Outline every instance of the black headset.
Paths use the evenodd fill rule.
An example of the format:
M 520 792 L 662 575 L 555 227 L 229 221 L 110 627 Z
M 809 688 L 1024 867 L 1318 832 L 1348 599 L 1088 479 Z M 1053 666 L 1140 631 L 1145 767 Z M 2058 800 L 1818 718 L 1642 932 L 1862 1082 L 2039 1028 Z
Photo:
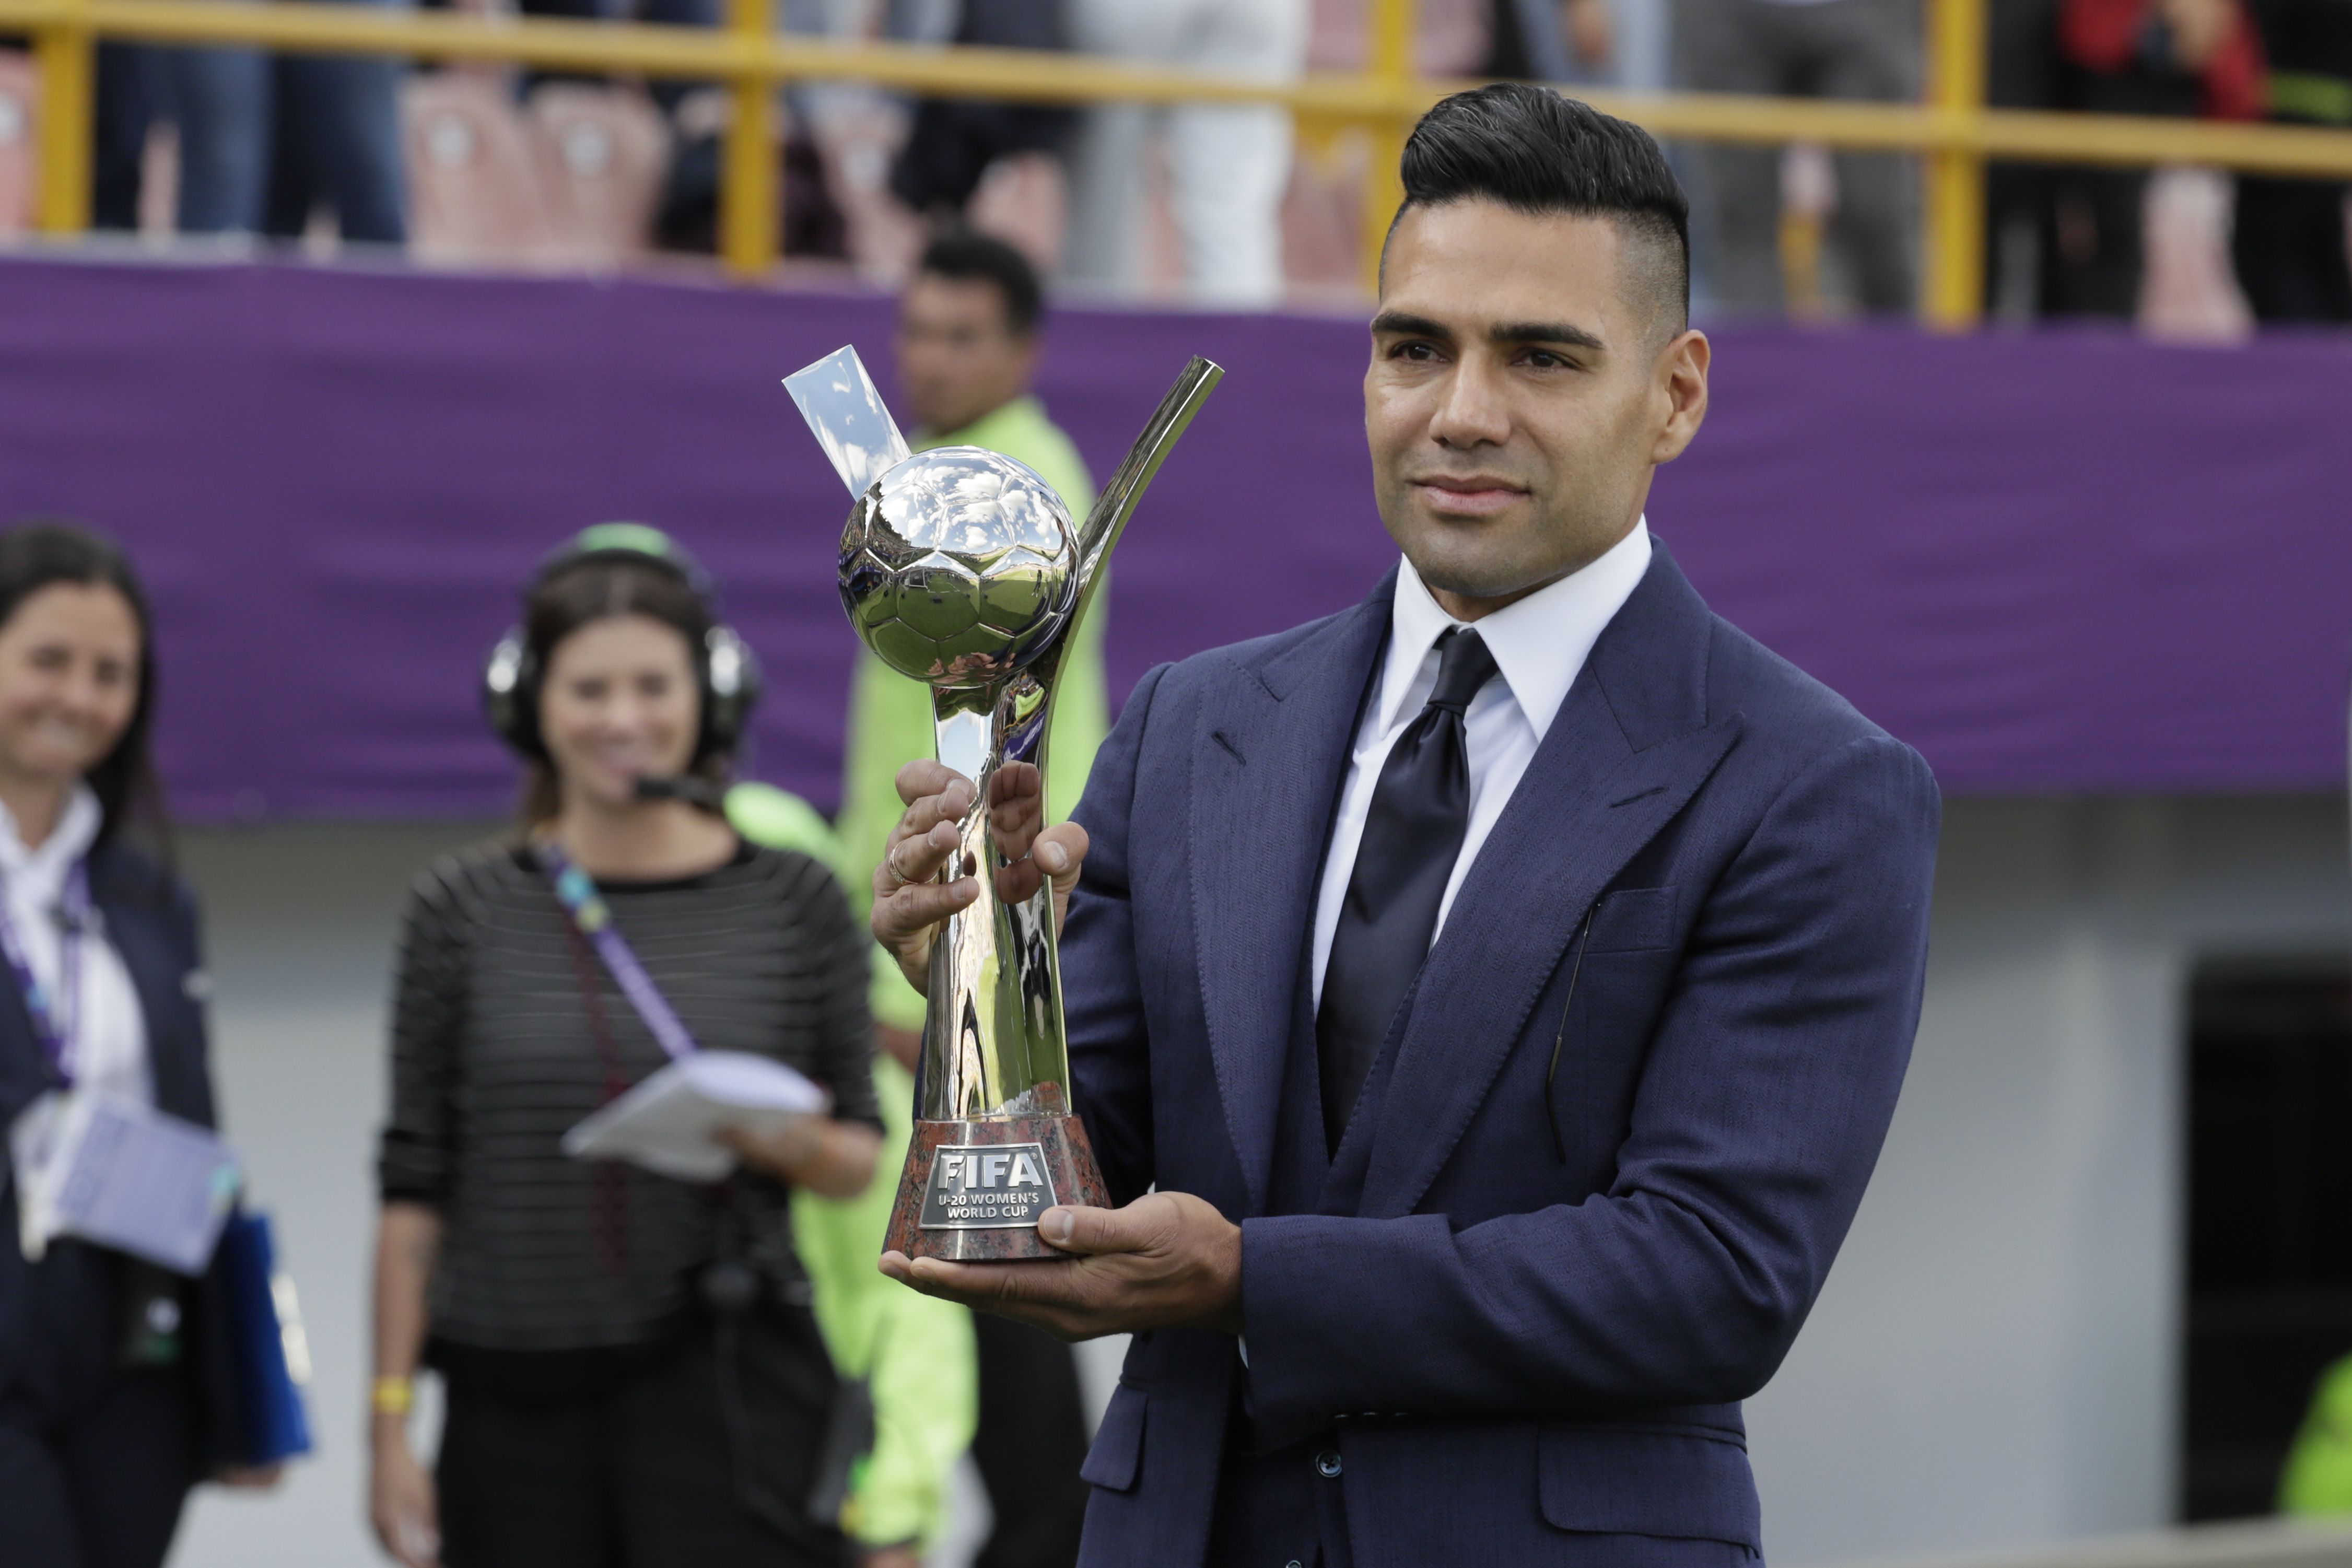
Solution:
M 733 752 L 761 692 L 761 671 L 750 647 L 730 626 L 716 621 L 712 581 L 689 554 L 660 530 L 635 522 L 610 522 L 590 527 L 544 560 L 525 592 L 526 603 L 559 574 L 600 559 L 647 563 L 674 576 L 694 594 L 715 621 L 696 658 L 700 718 L 694 759 Z M 540 731 L 541 665 L 521 625 L 510 628 L 489 653 L 482 676 L 483 704 L 491 727 L 513 750 L 529 760 L 546 761 L 547 752 Z

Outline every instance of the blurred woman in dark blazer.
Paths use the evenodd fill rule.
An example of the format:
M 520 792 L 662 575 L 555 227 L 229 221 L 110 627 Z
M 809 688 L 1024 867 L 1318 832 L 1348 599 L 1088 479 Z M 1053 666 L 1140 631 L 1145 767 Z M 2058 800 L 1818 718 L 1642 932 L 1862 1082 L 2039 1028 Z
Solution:
M 0 916 L 11 958 L 0 987 L 0 1121 L 11 1128 L 45 1092 L 69 1088 L 130 1099 L 207 1128 L 215 1121 L 195 908 L 188 889 L 157 858 L 131 844 L 125 828 L 142 815 L 160 831 L 162 808 L 148 754 L 156 666 L 147 603 L 125 556 L 107 540 L 66 524 L 31 523 L 0 532 Z M 230 1416 L 209 1289 L 90 1244 L 56 1239 L 30 1262 L 18 1244 L 18 1175 L 11 1160 L 0 1245 L 0 1557 L 14 1568 L 155 1568 L 164 1559 L 189 1488 L 206 1473 L 251 1483 L 268 1477 L 224 1468 Z

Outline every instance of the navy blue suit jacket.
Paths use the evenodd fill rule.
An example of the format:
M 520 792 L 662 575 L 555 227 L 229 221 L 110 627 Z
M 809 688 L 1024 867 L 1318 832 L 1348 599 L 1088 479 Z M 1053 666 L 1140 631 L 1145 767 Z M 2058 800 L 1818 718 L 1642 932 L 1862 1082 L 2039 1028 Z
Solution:
M 1138 1335 L 1090 1457 L 1087 1563 L 1191 1568 L 1203 1560 L 1225 1443 L 1254 1436 L 1258 1452 L 1324 1432 L 1343 1454 L 1346 1519 L 1359 1568 L 1448 1562 L 1651 1563 L 1672 1543 L 1761 1550 L 1738 1402 L 1771 1376 L 1805 1318 L 1859 1202 L 1893 1111 L 1917 1019 L 1940 802 L 1926 763 L 1821 685 L 1712 614 L 1663 549 L 1601 638 L 1463 886 L 1334 1159 L 1324 1161 L 1307 973 L 1314 902 L 1349 744 L 1389 632 L 1393 580 L 1346 614 L 1151 671 L 1130 698 L 1076 812 L 1093 843 L 1061 948 L 1076 1101 L 1118 1203 L 1157 1186 L 1200 1194 L 1242 1226 L 1246 1370 L 1230 1336 L 1173 1330 Z
M 158 1110 L 208 1127 L 215 1125 L 197 918 L 193 898 L 184 884 L 141 852 L 117 842 L 97 848 L 90 859 L 91 900 L 127 970 L 142 1010 L 150 1069 Z M 16 1194 L 7 1161 L 0 1156 L 0 1408 L 47 1421 L 66 1420 L 110 1377 L 121 1325 L 115 1320 L 114 1256 L 71 1241 L 55 1244 L 38 1266 L 26 1263 L 16 1241 Z M 18 988 L 0 971 L 0 1130 L 58 1079 L 39 1045 Z M 207 1279 L 191 1291 L 187 1359 L 211 1422 L 205 1441 L 215 1458 L 226 1458 L 227 1348 L 216 1283 Z

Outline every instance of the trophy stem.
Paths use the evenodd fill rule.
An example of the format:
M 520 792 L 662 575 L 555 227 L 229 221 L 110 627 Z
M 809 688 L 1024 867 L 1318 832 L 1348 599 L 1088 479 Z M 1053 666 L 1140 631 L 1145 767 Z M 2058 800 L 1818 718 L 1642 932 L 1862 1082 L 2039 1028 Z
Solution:
M 975 782 L 975 802 L 959 825 L 960 852 L 942 876 L 976 878 L 980 897 L 944 922 L 931 947 L 925 1045 L 919 1079 L 918 1115 L 937 1121 L 1025 1115 L 1068 1108 L 1067 1057 L 1050 887 L 1025 860 L 1041 820 L 1030 820 L 1007 832 L 992 820 L 991 804 L 1004 791 L 1008 766 L 1034 768 L 1039 818 L 1052 690 L 1024 672 L 982 689 L 934 691 L 939 760 Z

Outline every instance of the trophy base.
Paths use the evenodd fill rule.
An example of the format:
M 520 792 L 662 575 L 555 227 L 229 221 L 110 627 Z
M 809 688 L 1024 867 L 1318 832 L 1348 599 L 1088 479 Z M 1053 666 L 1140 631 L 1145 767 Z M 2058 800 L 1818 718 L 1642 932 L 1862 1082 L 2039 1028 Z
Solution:
M 1066 1258 L 1070 1257 L 1045 1244 L 1035 1233 L 1036 1216 L 1055 1205 L 1109 1207 L 1108 1194 L 1082 1122 L 1066 1111 L 1043 1112 L 976 1121 L 917 1121 L 885 1246 L 908 1256 L 973 1262 Z

